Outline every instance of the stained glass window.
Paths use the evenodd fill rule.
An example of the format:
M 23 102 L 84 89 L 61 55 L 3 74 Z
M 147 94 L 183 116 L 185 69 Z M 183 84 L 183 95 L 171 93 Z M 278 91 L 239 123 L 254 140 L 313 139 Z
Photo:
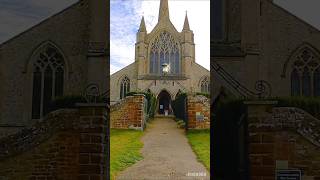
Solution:
M 126 95 L 129 91 L 130 93 L 130 81 L 128 77 L 124 77 L 121 82 L 120 87 L 120 99 L 123 99 Z
M 294 96 L 299 96 L 300 94 L 300 79 L 298 71 L 295 69 L 294 69 L 291 74 L 291 95 Z
M 50 110 L 50 104 L 53 99 L 58 96 L 63 96 L 64 72 L 64 60 L 62 55 L 54 46 L 48 44 L 48 45 L 44 46 L 38 55 L 36 60 L 33 65 L 33 85 L 32 108 L 32 119 L 38 119 L 42 117 L 47 114 Z
M 34 69 L 33 76 L 33 93 L 32 110 L 32 119 L 39 119 L 41 115 L 40 111 L 41 105 L 41 94 L 42 90 L 41 89 L 42 79 L 42 75 L 41 71 L 39 67 L 37 67 Z
M 320 96 L 320 67 L 318 67 L 314 73 L 314 80 L 313 78 L 314 82 L 314 96 Z
M 162 75 L 163 71 L 162 66 L 164 63 L 169 64 L 170 71 L 168 72 L 171 74 L 179 74 L 180 72 L 180 67 L 179 44 L 171 34 L 165 31 L 158 36 L 157 36 L 151 44 L 150 57 L 150 64 L 149 71 L 151 74 L 155 74 Z
M 201 92 L 204 93 L 209 93 L 210 92 L 210 88 L 209 77 L 205 77 L 201 80 L 200 84 L 201 88 Z
M 320 62 L 319 58 L 316 54 L 312 49 L 308 47 L 303 47 L 295 56 L 296 60 L 293 63 L 293 70 L 291 73 L 291 92 L 292 96 L 320 96 Z

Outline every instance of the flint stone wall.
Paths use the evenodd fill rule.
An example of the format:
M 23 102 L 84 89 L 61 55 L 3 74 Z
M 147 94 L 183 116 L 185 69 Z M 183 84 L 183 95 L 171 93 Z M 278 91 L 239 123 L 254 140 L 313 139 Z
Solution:
M 267 105 L 251 104 L 248 108 L 249 150 L 251 179 L 275 179 L 275 173 L 276 169 L 298 169 L 302 171 L 303 178 L 318 179 L 320 178 L 320 159 L 319 155 L 320 151 L 320 140 L 319 136 L 320 132 L 320 121 L 301 109 L 292 107 L 282 107 L 272 108 L 271 104 Z

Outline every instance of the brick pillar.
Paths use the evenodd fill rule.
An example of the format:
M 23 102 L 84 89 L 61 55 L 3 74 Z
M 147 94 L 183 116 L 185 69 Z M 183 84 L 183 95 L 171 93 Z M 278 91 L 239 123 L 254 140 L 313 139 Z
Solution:
M 249 170 L 250 176 L 252 180 L 264 180 L 266 179 L 271 180 L 275 179 L 275 170 L 274 147 L 275 147 L 274 140 L 274 133 L 272 127 L 264 126 L 264 124 L 268 124 L 267 120 L 271 113 L 272 107 L 278 102 L 274 101 L 248 101 L 244 103 L 247 105 L 248 119 L 249 143 Z
M 188 119 L 187 128 L 190 129 L 209 129 L 210 127 L 210 99 L 207 98 L 203 96 L 195 95 L 197 96 L 189 95 L 187 99 L 187 113 Z M 203 120 L 200 121 L 196 119 L 197 113 L 201 113 L 198 115 L 203 116 Z
M 106 112 L 106 104 L 77 104 L 79 111 L 80 115 L 79 126 L 80 139 L 79 160 L 79 180 L 103 180 L 107 179 L 107 126 L 107 119 L 105 118 Z

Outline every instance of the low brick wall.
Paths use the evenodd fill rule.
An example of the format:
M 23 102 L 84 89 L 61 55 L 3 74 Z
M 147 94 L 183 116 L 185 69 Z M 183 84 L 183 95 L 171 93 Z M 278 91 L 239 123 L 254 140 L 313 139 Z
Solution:
M 143 130 L 145 126 L 146 121 L 146 117 L 145 108 L 147 106 L 146 102 L 145 97 L 144 95 L 135 95 L 133 96 L 128 96 L 124 99 L 117 103 L 111 106 L 110 111 L 110 124 L 111 128 L 122 129 L 134 129 Z
M 106 170 L 107 148 L 107 140 L 106 133 L 107 121 L 105 117 L 106 109 L 104 105 L 93 105 L 83 104 L 77 109 L 65 109 L 56 111 L 51 113 L 42 121 L 37 123 L 30 128 L 21 130 L 17 133 L 0 139 L 0 179 L 20 180 L 21 179 L 51 179 L 78 180 L 105 179 L 109 176 Z
M 210 99 L 204 96 L 200 95 L 189 95 L 187 98 L 188 121 L 188 129 L 209 129 L 210 127 Z
M 298 169 L 302 171 L 303 179 L 320 179 L 320 121 L 301 109 L 289 107 L 285 108 L 272 108 L 273 103 L 258 102 L 254 103 L 248 103 L 249 151 L 251 179 L 275 179 L 275 173 L 276 169 Z

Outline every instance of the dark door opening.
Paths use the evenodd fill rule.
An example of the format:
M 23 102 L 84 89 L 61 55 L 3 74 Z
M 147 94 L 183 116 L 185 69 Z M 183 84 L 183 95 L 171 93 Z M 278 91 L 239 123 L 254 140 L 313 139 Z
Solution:
M 169 114 L 171 114 L 172 111 L 171 106 L 171 97 L 169 93 L 167 91 L 163 90 L 158 96 L 158 114 L 165 114 L 166 110 L 168 113 Z

